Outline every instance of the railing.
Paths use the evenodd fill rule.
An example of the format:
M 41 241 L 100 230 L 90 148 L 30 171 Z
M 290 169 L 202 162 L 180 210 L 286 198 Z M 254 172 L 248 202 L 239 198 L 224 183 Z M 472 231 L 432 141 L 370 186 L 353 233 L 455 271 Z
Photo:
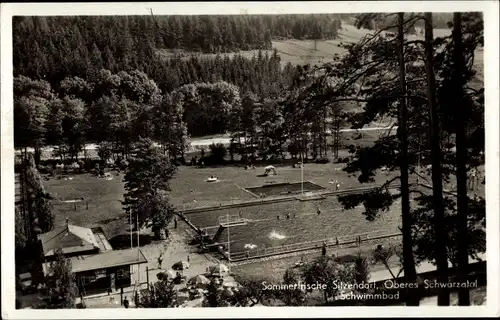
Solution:
M 359 239 L 362 243 L 371 240 L 385 238 L 400 236 L 400 233 L 389 234 L 381 231 L 377 231 L 375 232 L 361 233 L 342 236 L 338 237 L 292 244 L 247 251 L 243 252 L 237 252 L 231 253 L 231 262 L 241 261 L 247 259 L 252 259 L 288 253 L 317 249 L 321 248 L 325 243 L 328 248 L 330 246 L 343 245 L 355 243 Z
M 240 225 L 245 225 L 247 221 L 245 218 L 241 217 L 241 215 L 237 214 L 239 215 L 221 216 L 219 218 L 219 225 L 226 227 Z

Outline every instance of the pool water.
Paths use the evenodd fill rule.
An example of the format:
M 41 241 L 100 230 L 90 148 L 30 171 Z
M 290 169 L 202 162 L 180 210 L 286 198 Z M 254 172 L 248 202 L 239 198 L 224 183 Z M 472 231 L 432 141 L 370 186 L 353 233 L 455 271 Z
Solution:
M 351 210 L 343 210 L 336 196 L 329 196 L 321 200 L 311 201 L 302 201 L 296 200 L 267 204 L 259 204 L 246 207 L 234 208 L 227 208 L 219 210 L 185 214 L 197 226 L 205 229 L 209 235 L 213 235 L 217 232 L 219 217 L 229 215 L 240 215 L 247 220 L 247 224 L 230 228 L 231 253 L 244 252 L 250 247 L 255 250 L 271 247 L 338 237 L 362 233 L 380 231 L 390 233 L 396 233 L 400 224 L 400 204 L 395 203 L 388 212 L 384 212 L 374 221 L 368 221 L 363 214 L 364 207 L 360 206 Z M 228 236 L 227 229 L 224 229 L 218 241 L 225 242 Z M 317 213 L 320 208 L 321 214 Z

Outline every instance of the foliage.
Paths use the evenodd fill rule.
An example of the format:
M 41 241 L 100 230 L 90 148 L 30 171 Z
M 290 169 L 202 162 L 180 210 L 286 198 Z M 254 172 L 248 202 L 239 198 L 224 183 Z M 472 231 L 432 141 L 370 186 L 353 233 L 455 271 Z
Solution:
M 17 208 L 19 207 L 15 207 L 15 246 L 16 250 L 19 250 L 23 249 L 26 245 L 27 238 L 25 228 L 25 220 L 22 214 L 22 211 Z
M 358 43 L 346 45 L 348 54 L 334 62 L 311 71 L 323 74 L 312 81 L 303 81 L 304 85 L 292 102 L 296 105 L 301 104 L 327 105 L 341 101 L 351 101 L 361 103 L 363 107 L 362 111 L 355 114 L 350 114 L 348 118 L 354 128 L 360 128 L 383 117 L 398 118 L 399 77 L 398 62 L 395 58 L 397 46 L 393 36 L 379 30 L 368 35 Z M 417 177 L 419 159 L 430 159 L 430 142 L 427 134 L 429 129 L 426 93 L 425 66 L 417 62 L 423 55 L 422 41 L 405 39 L 404 49 L 405 55 L 406 83 L 408 98 L 408 130 L 410 174 Z M 465 100 L 469 104 L 470 116 L 467 125 L 467 137 L 469 149 L 468 171 L 481 164 L 480 155 L 484 148 L 483 132 L 484 120 L 481 116 L 484 112 L 483 89 L 478 85 L 473 64 L 474 51 L 482 44 L 482 20 L 479 15 L 469 14 L 464 19 L 464 54 L 467 66 L 464 76 L 468 88 Z M 437 76 L 438 108 L 442 134 L 440 144 L 443 151 L 443 178 L 446 183 L 455 171 L 456 162 L 453 143 L 449 139 L 454 136 L 452 104 L 453 90 L 451 73 L 453 69 L 451 55 L 453 44 L 450 37 L 436 38 L 434 44 L 435 72 Z M 381 136 L 371 147 L 349 147 L 353 157 L 344 170 L 356 175 L 361 183 L 372 182 L 383 166 L 392 171 L 397 170 L 401 162 L 401 155 L 399 151 L 399 129 Z M 399 191 L 390 190 L 389 184 L 399 180 L 397 178 L 388 182 L 376 190 L 360 194 L 339 197 L 340 202 L 348 209 L 360 204 L 364 205 L 366 219 L 373 220 L 385 211 L 389 210 L 394 201 L 400 197 Z M 416 230 L 428 223 L 425 218 L 432 215 L 433 206 L 431 202 L 423 206 L 428 211 L 426 215 L 420 213 L 414 218 L 413 225 Z M 414 232 L 415 241 L 422 244 L 424 233 Z M 418 19 L 418 15 L 406 18 L 409 26 Z M 475 222 L 481 221 L 481 214 L 477 211 L 473 211 Z M 410 193 L 417 194 L 421 191 L 412 183 Z M 434 251 L 435 246 L 428 245 L 425 250 Z M 448 252 L 456 249 L 450 242 Z M 470 247 L 480 249 L 481 245 Z M 479 244 L 484 242 L 476 237 Z
M 46 130 L 45 125 L 48 117 L 49 109 L 49 105 L 54 96 L 50 84 L 43 80 L 33 80 L 24 76 L 14 77 L 14 124 L 14 145 L 17 147 L 31 147 L 38 148 L 42 146 L 43 142 L 43 136 Z
M 296 288 L 285 290 L 277 290 L 276 292 L 277 298 L 283 302 L 287 306 L 301 306 L 305 304 L 307 300 L 307 293 L 301 288 Z M 296 269 L 290 268 L 285 271 L 282 283 L 286 285 L 292 285 L 299 284 L 301 279 L 301 275 Z
M 98 145 L 98 155 L 101 160 L 105 163 L 110 159 L 113 153 L 112 147 L 110 143 L 104 142 L 103 142 Z
M 217 134 L 224 133 L 229 129 L 228 126 L 233 109 L 237 109 L 240 104 L 240 94 L 237 86 L 222 81 L 212 83 L 198 83 L 185 85 L 177 89 L 173 92 L 174 97 L 178 99 L 176 103 L 184 106 L 184 116 L 186 123 L 188 132 L 194 136 L 201 136 L 209 134 Z
M 224 145 L 219 143 L 220 144 L 214 144 L 213 142 L 213 144 L 209 146 L 210 151 L 210 155 L 211 161 L 215 164 L 222 164 L 224 163 L 224 159 L 227 152 L 227 151 Z
M 24 223 L 29 226 L 29 232 L 26 236 L 30 242 L 36 239 L 36 234 L 48 232 L 53 229 L 55 221 L 52 205 L 50 201 L 50 196 L 46 191 L 42 181 L 42 179 L 35 165 L 35 161 L 31 153 L 24 162 L 23 168 L 24 174 L 21 174 L 21 179 L 24 178 L 27 187 L 23 195 L 27 202 L 31 202 L 31 206 L 27 207 L 28 212 L 27 216 L 21 217 L 24 219 Z
M 175 307 L 179 306 L 177 291 L 171 281 L 159 281 L 151 284 L 147 289 L 141 290 L 139 299 L 138 306 L 142 308 L 168 308 Z
M 231 306 L 252 307 L 258 304 L 261 304 L 265 299 L 272 298 L 272 293 L 266 290 L 263 285 L 264 279 L 259 276 L 247 276 L 235 275 L 234 278 L 236 282 L 240 285 L 233 293 L 228 300 L 228 301 Z
M 392 245 L 387 247 L 380 247 L 374 250 L 372 256 L 373 257 L 372 264 L 376 265 L 377 264 L 382 264 L 388 270 L 391 275 L 393 279 L 399 278 L 403 270 L 403 260 L 402 245 Z M 398 272 L 396 273 L 393 272 L 394 266 L 392 261 L 389 261 L 395 257 L 398 258 L 396 262 L 399 268 Z
M 176 169 L 170 162 L 167 156 L 162 153 L 149 139 L 141 139 L 138 144 L 135 156 L 130 159 L 124 179 L 126 192 L 124 196 L 124 208 L 127 212 L 131 211 L 133 217 L 138 217 L 139 221 L 139 227 L 146 226 L 152 226 L 157 229 L 164 229 L 173 217 L 174 211 L 173 207 L 169 204 L 166 193 L 170 190 L 169 182 L 175 173 Z
M 418 206 L 413 213 L 419 223 L 413 230 L 414 236 L 416 240 L 414 252 L 418 262 L 425 261 L 433 261 L 433 249 L 435 245 L 434 236 L 435 231 L 433 227 L 432 202 L 431 196 L 427 195 L 423 195 L 415 199 L 418 202 Z M 486 216 L 485 199 L 479 198 L 468 198 L 468 220 L 467 224 L 469 245 L 468 250 L 469 257 L 476 259 L 478 254 L 486 251 Z M 445 205 L 445 221 L 448 233 L 448 251 L 447 249 L 448 260 L 454 267 L 458 266 L 457 254 L 458 250 L 457 227 L 458 220 L 456 204 L 456 198 L 448 195 L 444 197 Z
M 78 289 L 76 283 L 75 276 L 71 270 L 71 261 L 63 256 L 62 249 L 57 249 L 55 253 L 55 260 L 49 265 L 49 276 L 46 284 L 49 291 L 49 305 L 53 308 L 75 308 L 75 299 L 78 294 Z
M 354 277 L 355 283 L 361 284 L 362 283 L 368 283 L 370 276 L 370 267 L 368 259 L 359 253 L 358 254 L 354 262 Z
M 318 283 L 326 285 L 326 289 L 322 290 L 324 295 L 325 303 L 328 303 L 329 298 L 334 297 L 339 293 L 340 286 L 335 286 L 333 281 L 338 281 L 338 283 L 353 283 L 353 274 L 351 267 L 337 263 L 333 257 L 327 256 L 321 256 L 312 261 L 312 262 L 305 265 L 302 270 L 302 277 L 305 283 L 310 285 Z
M 226 307 L 231 306 L 229 302 L 232 298 L 228 290 L 223 287 L 218 281 L 217 279 L 212 279 L 207 286 L 206 293 L 204 293 L 204 298 L 202 304 L 205 307 Z

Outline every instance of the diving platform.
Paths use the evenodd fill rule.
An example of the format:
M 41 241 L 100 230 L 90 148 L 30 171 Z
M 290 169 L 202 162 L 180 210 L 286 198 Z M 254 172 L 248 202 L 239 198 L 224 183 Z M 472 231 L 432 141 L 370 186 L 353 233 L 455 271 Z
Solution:
M 214 235 L 212 239 L 213 242 L 217 242 L 221 235 L 224 229 L 232 227 L 247 225 L 247 219 L 244 218 L 239 215 L 234 215 L 232 216 L 223 216 L 219 217 L 219 227 Z
M 244 218 L 239 215 L 234 215 L 232 216 L 223 216 L 219 217 L 219 225 L 224 228 L 231 227 L 246 225 L 248 220 Z

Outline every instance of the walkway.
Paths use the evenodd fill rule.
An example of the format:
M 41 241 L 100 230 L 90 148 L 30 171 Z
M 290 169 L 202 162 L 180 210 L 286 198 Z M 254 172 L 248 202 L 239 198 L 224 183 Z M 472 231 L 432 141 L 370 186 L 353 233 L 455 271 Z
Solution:
M 197 275 L 205 273 L 208 267 L 217 263 L 216 259 L 207 255 L 196 253 L 193 247 L 188 246 L 181 233 L 183 228 L 173 229 L 173 222 L 169 229 L 170 232 L 169 239 L 162 242 L 156 243 L 141 247 L 141 250 L 147 259 L 149 263 L 133 267 L 132 283 L 141 283 L 140 289 L 147 289 L 147 281 L 152 282 L 156 282 L 158 273 L 162 270 L 158 269 L 158 257 L 162 254 L 163 261 L 162 265 L 163 271 L 170 269 L 173 264 L 179 261 L 189 261 L 190 265 L 189 269 L 182 271 L 182 274 L 189 279 Z M 120 290 L 114 290 L 111 295 L 104 293 L 87 296 L 85 301 L 88 308 L 116 307 L 120 305 Z M 201 299 L 187 301 L 187 293 L 182 292 L 185 284 L 176 285 L 176 289 L 182 289 L 179 293 L 180 300 L 192 307 L 201 304 Z M 124 297 L 127 297 L 133 307 L 133 300 L 134 286 L 124 288 Z M 235 281 L 232 277 L 228 276 L 223 279 L 228 282 Z

